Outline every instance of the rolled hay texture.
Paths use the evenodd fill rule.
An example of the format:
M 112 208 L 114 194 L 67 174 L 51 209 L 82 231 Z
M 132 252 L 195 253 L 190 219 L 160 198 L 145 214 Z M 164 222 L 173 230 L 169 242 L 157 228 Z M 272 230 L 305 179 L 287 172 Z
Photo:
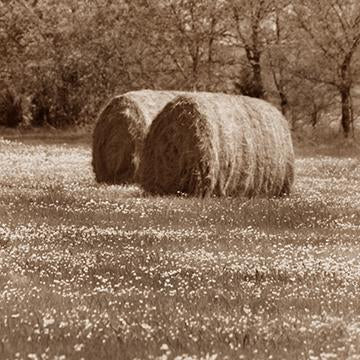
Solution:
M 249 197 L 258 196 L 278 196 L 290 193 L 294 178 L 294 155 L 291 136 L 287 121 L 277 109 L 265 101 L 249 97 L 210 93 L 195 93 L 191 95 L 182 95 L 169 102 L 153 121 L 146 137 L 140 163 L 139 174 L 140 182 L 146 191 L 156 194 L 170 194 L 183 193 L 195 196 L 244 196 Z
M 139 163 L 139 157 L 142 149 L 145 136 L 152 121 L 155 117 L 166 104 L 180 94 L 180 92 L 145 90 L 129 92 L 115 97 L 104 107 L 100 114 L 93 133 L 92 162 L 93 170 L 95 174 L 96 181 L 111 184 L 123 184 L 135 182 L 136 175 Z

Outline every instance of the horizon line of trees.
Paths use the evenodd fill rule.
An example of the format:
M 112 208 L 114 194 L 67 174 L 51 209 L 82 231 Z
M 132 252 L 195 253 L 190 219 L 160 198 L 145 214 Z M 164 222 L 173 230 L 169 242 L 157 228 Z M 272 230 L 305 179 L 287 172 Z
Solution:
M 216 91 L 252 96 L 267 100 L 278 106 L 295 130 L 305 124 L 317 125 L 321 119 L 331 114 L 338 116 L 344 136 L 350 137 L 357 109 L 353 99 L 360 76 L 360 3 L 356 0 L 92 0 L 64 0 L 60 2 L 53 0 L 0 0 L 0 89 L 8 93 L 0 97 L 0 118 L 11 117 L 9 109 L 14 104 L 19 108 L 19 96 L 22 100 L 21 114 L 29 117 L 33 126 L 49 125 L 62 127 L 94 121 L 103 104 L 113 95 L 141 88 L 179 90 Z

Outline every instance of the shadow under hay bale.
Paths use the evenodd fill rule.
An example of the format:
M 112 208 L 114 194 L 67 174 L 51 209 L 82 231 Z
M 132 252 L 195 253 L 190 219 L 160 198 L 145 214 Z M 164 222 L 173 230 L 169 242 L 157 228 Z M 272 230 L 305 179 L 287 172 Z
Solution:
M 139 157 L 143 146 L 143 142 L 149 126 L 154 118 L 166 104 L 180 94 L 180 92 L 145 90 L 131 92 L 115 97 L 108 103 L 100 114 L 93 135 L 92 164 L 95 175 L 96 181 L 111 184 L 123 184 L 135 182 L 139 161 Z
M 139 171 L 140 182 L 146 191 L 157 194 L 172 194 L 183 193 L 196 196 L 244 196 L 251 197 L 259 195 L 266 196 L 278 196 L 290 193 L 294 178 L 294 154 L 290 131 L 286 120 L 277 109 L 265 101 L 248 97 L 206 93 L 195 93 L 190 95 L 182 95 L 170 102 L 158 115 L 152 123 L 145 141 Z

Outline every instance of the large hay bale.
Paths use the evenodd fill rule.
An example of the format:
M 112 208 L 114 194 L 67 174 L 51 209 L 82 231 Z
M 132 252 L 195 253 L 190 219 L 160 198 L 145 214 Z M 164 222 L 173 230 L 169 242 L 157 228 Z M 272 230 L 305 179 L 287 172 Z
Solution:
M 145 141 L 139 170 L 140 182 L 147 191 L 157 194 L 169 194 L 184 193 L 197 196 L 245 196 L 250 197 L 258 195 L 277 196 L 290 193 L 294 178 L 294 156 L 291 136 L 287 121 L 277 109 L 265 101 L 248 97 L 206 93 L 195 93 L 190 95 L 179 96 L 165 106 L 152 123 Z
M 180 94 L 180 92 L 144 90 L 130 92 L 114 97 L 105 107 L 100 114 L 93 135 L 92 162 L 95 177 L 97 182 L 103 182 L 111 184 L 122 184 L 134 182 L 139 162 L 139 155 L 141 151 L 146 133 L 153 119 L 166 104 Z

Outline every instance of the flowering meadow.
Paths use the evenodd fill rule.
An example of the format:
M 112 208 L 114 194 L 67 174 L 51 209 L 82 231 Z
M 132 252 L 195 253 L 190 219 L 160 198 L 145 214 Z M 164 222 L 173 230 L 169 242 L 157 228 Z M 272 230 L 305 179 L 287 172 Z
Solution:
M 96 184 L 91 167 L 90 145 L 25 143 L 0 139 L 0 359 L 38 360 L 43 359 L 178 359 L 312 359 L 360 359 L 360 155 L 338 157 L 319 155 L 298 156 L 296 162 L 297 175 L 294 190 L 290 197 L 278 199 L 199 199 L 179 197 L 151 197 L 135 186 L 108 186 Z

